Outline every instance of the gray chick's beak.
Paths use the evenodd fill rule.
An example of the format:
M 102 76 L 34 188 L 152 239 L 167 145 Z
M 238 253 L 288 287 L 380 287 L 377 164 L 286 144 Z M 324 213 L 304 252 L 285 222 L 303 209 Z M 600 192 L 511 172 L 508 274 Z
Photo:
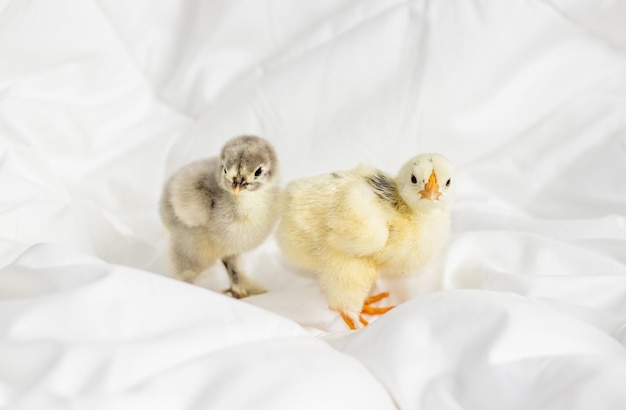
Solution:
M 237 194 L 239 193 L 241 189 L 245 189 L 245 188 L 247 184 L 242 176 L 238 174 L 237 176 L 233 178 L 232 187 L 234 193 Z

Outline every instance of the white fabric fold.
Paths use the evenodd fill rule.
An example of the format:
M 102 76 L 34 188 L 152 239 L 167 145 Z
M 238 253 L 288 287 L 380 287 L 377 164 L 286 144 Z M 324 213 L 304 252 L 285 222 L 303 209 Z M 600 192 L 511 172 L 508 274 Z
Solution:
M 312 2 L 233 0 L 140 0 L 129 2 L 114 0 L 25 0 L 0 3 L 0 407 L 11 409 L 392 408 L 479 408 L 622 409 L 626 400 L 619 382 L 625 377 L 626 312 L 626 102 L 626 8 L 621 0 L 485 1 L 328 0 Z M 238 302 L 219 293 L 228 285 L 222 265 L 216 264 L 197 287 L 168 278 L 167 234 L 159 220 L 157 205 L 163 182 L 177 167 L 201 157 L 216 155 L 227 139 L 247 132 L 262 135 L 274 144 L 280 158 L 283 186 L 295 178 L 370 164 L 393 175 L 410 156 L 427 151 L 441 152 L 456 165 L 452 232 L 444 251 L 421 271 L 394 281 L 379 281 L 373 291 L 391 291 L 384 303 L 398 306 L 359 332 L 349 332 L 337 313 L 330 310 L 314 276 L 286 262 L 272 237 L 240 260 L 246 272 L 270 291 Z

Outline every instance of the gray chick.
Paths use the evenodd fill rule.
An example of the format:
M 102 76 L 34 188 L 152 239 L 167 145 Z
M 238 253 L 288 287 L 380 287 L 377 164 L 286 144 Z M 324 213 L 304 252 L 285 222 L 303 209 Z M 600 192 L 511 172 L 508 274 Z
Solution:
M 165 184 L 160 203 L 161 218 L 170 235 L 170 253 L 174 275 L 180 279 L 193 283 L 201 273 L 220 259 L 226 268 L 231 286 L 224 292 L 238 298 L 266 292 L 264 288 L 246 276 L 238 264 L 238 255 L 259 246 L 272 230 L 278 216 L 279 174 L 278 158 L 272 145 L 265 139 L 254 136 L 241 136 L 229 140 L 222 149 L 220 156 L 196 161 L 184 166 L 173 174 Z

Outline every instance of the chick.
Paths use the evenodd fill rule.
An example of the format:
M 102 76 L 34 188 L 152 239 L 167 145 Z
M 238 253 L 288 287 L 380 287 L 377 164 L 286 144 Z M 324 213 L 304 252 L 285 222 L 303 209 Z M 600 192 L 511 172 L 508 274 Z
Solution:
M 279 162 L 273 146 L 266 140 L 255 136 L 241 136 L 229 140 L 222 149 L 220 156 L 195 161 L 176 171 L 165 184 L 160 202 L 160 216 L 170 235 L 170 250 L 172 267 L 175 276 L 192 284 L 203 271 L 220 259 L 225 267 L 230 281 L 230 288 L 223 292 L 238 298 L 265 292 L 264 288 L 249 278 L 241 269 L 238 262 L 238 255 L 257 247 L 268 235 L 274 226 L 278 215 L 279 175 Z
M 331 309 L 337 310 L 351 330 L 368 324 L 361 314 L 381 314 L 390 309 L 370 306 L 389 294 L 384 293 L 370 297 L 368 296 L 379 275 L 398 276 L 419 269 L 440 250 L 450 229 L 450 212 L 452 196 L 452 166 L 449 161 L 437 154 L 421 154 L 408 161 L 393 178 L 376 169 L 364 166 L 352 170 L 296 180 L 287 187 L 282 199 L 283 215 L 277 231 L 277 240 L 286 257 L 296 264 L 316 272 Z

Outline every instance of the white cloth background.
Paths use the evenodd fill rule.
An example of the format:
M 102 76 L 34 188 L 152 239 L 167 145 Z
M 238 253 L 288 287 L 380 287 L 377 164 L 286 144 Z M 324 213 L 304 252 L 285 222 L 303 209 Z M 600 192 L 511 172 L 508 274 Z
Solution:
M 337 0 L 330 1 L 176 0 L 13 0 L 0 3 L 0 407 L 11 409 L 394 408 L 411 409 L 623 409 L 626 404 L 626 214 L 626 3 L 616 0 L 425 1 Z M 335 312 L 329 311 L 313 277 L 284 261 L 272 238 L 242 259 L 247 271 L 270 291 L 240 302 L 221 295 L 227 276 L 217 265 L 200 288 L 167 278 L 167 239 L 156 210 L 162 184 L 171 172 L 193 159 L 215 155 L 227 139 L 245 133 L 259 134 L 273 142 L 281 159 L 283 181 L 368 163 L 394 174 L 405 160 L 422 151 L 436 151 L 453 160 L 457 170 L 452 236 L 442 254 L 414 277 L 379 283 L 399 306 L 361 331 L 349 332 Z

